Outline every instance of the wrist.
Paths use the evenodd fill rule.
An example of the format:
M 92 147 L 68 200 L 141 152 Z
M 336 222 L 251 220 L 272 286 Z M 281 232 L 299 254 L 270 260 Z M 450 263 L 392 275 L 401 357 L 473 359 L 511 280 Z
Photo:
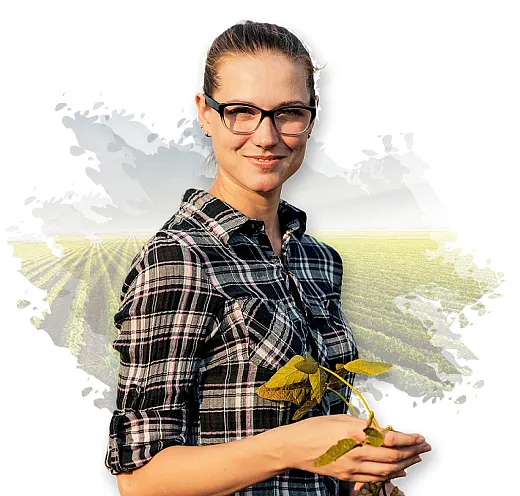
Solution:
M 294 438 L 293 434 L 294 424 L 287 424 L 269 430 L 270 438 L 268 441 L 271 448 L 271 453 L 277 470 L 281 473 L 294 468 L 297 468 L 297 460 L 295 459 L 295 455 L 299 451 L 295 448 L 293 440 Z

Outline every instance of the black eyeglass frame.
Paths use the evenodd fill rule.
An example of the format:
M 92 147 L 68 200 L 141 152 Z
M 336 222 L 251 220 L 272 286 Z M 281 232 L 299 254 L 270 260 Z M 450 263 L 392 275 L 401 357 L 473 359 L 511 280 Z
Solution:
M 283 106 L 270 110 L 266 110 L 252 104 L 238 102 L 222 103 L 218 102 L 207 94 L 203 93 L 209 106 L 218 112 L 221 117 L 222 122 L 227 129 L 234 134 L 245 135 L 253 134 L 258 128 L 266 116 L 270 117 L 278 133 L 285 136 L 299 136 L 303 134 L 308 130 L 315 119 L 317 110 L 314 98 L 311 98 L 311 106 L 293 105 Z M 225 123 L 224 114 L 224 109 L 229 106 L 242 106 L 256 109 L 261 112 L 261 117 L 257 126 L 254 130 L 246 132 L 236 131 L 231 130 Z M 311 118 L 307 128 L 298 133 L 283 133 L 277 129 L 274 117 L 276 112 L 285 109 L 305 109 L 311 111 Z

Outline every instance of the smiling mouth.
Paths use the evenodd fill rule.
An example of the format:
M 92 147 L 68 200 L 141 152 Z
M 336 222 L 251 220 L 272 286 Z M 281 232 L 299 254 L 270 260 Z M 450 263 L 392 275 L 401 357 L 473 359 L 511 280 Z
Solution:
M 258 167 L 265 168 L 270 168 L 274 167 L 281 162 L 282 158 L 283 157 L 270 158 L 248 157 L 246 157 L 252 164 Z
M 271 155 L 269 156 L 246 156 L 247 158 L 251 158 L 259 160 L 271 160 L 284 158 L 283 156 Z

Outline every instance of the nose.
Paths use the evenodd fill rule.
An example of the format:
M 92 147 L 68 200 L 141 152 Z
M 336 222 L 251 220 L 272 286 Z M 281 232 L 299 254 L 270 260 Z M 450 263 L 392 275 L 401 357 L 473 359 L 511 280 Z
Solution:
M 274 123 L 270 117 L 265 116 L 259 126 L 253 134 L 253 142 L 257 145 L 265 148 L 269 148 L 277 144 L 279 140 L 279 135 Z

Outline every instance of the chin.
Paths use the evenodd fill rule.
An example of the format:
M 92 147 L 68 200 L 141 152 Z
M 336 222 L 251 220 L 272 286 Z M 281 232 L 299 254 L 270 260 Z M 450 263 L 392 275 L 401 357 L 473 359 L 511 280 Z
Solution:
M 280 188 L 283 184 L 278 181 L 271 179 L 264 179 L 266 180 L 258 179 L 260 180 L 246 182 L 244 185 L 253 191 L 265 193 L 273 191 Z
M 263 192 L 268 192 L 279 189 L 282 187 L 285 182 L 292 174 L 288 175 L 288 170 L 282 170 L 275 172 L 269 172 L 255 171 L 243 178 L 242 184 L 254 191 Z

